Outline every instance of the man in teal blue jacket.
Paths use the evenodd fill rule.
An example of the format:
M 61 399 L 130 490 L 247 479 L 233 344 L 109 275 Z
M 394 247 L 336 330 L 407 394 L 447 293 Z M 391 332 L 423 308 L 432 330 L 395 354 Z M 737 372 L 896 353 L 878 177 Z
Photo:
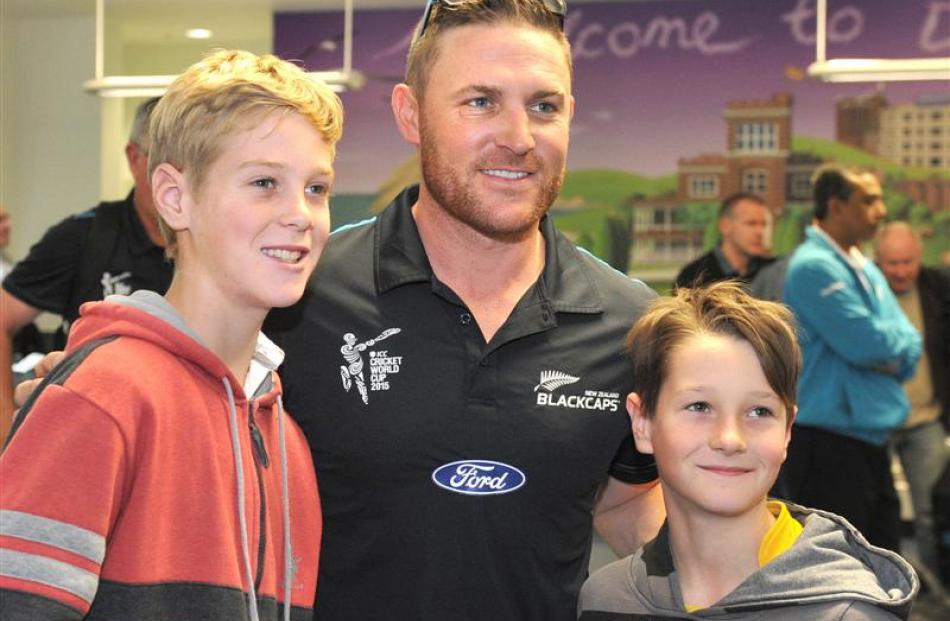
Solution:
M 782 299 L 794 310 L 799 326 L 804 365 L 799 384 L 799 410 L 778 490 L 796 502 L 842 514 L 875 545 L 899 551 L 899 506 L 894 487 L 886 445 L 889 435 L 904 423 L 910 408 L 901 384 L 913 375 L 921 352 L 921 337 L 905 316 L 880 270 L 860 253 L 859 244 L 872 238 L 886 214 L 880 183 L 871 173 L 830 165 L 819 170 L 814 181 L 815 223 L 806 230 L 806 239 L 790 258 Z

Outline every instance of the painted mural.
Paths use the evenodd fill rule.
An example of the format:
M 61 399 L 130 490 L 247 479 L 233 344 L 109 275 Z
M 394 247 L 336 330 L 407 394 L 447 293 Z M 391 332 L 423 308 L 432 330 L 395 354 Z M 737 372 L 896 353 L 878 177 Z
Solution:
M 809 176 L 822 162 L 831 160 L 868 166 L 882 175 L 890 218 L 910 220 L 923 234 L 926 263 L 937 263 L 950 248 L 950 81 L 826 84 L 806 77 L 805 68 L 814 60 L 815 12 L 813 0 L 659 0 L 630 2 L 602 2 L 569 5 L 565 29 L 573 45 L 576 107 L 567 176 L 560 198 L 551 211 L 564 232 L 618 268 L 659 284 L 668 282 L 678 267 L 715 243 L 715 214 L 720 198 L 741 188 L 763 194 L 774 213 L 773 252 L 782 255 L 796 246 L 811 215 Z M 418 163 L 395 129 L 389 106 L 391 86 L 402 79 L 410 35 L 424 3 L 416 10 L 356 10 L 352 66 L 367 75 L 365 87 L 342 94 L 348 120 L 337 162 L 339 184 L 332 208 L 336 226 L 367 216 L 418 175 Z M 828 57 L 890 57 L 950 56 L 950 0 L 829 0 Z M 274 15 L 274 53 L 301 61 L 312 71 L 342 66 L 343 15 L 339 10 Z

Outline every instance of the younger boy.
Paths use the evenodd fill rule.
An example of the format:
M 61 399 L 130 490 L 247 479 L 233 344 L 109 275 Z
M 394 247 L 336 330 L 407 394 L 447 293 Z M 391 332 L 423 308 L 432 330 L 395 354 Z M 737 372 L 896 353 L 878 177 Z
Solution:
M 756 300 L 728 281 L 702 289 L 679 289 L 674 298 L 661 299 L 631 328 L 626 345 L 634 366 L 634 391 L 626 401 L 638 450 L 655 455 L 663 490 L 668 519 L 658 536 L 633 555 L 602 568 L 584 583 L 579 605 L 581 619 L 596 620 L 646 618 L 715 619 L 758 618 L 773 620 L 857 620 L 906 618 L 919 584 L 910 566 L 893 552 L 873 547 L 841 517 L 765 498 L 785 457 L 795 410 L 795 389 L 801 362 L 789 311 L 779 304 Z
M 326 85 L 312 81 L 302 70 L 275 57 L 221 50 L 200 61 L 175 80 L 154 111 L 150 131 L 150 171 L 154 196 L 176 273 L 165 297 L 146 291 L 85 305 L 70 335 L 67 359 L 49 376 L 41 392 L 24 406 L 0 461 L 0 617 L 4 619 L 268 620 L 312 618 L 321 525 L 315 477 L 306 441 L 297 426 L 282 412 L 279 380 L 274 372 L 283 354 L 259 332 L 268 310 L 298 301 L 329 234 L 328 202 L 334 147 L 342 132 L 342 105 Z

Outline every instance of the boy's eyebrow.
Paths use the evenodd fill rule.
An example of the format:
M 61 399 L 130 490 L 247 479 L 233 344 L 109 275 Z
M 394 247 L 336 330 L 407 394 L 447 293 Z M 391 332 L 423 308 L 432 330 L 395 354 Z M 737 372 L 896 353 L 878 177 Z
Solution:
M 703 384 L 701 385 L 694 385 L 676 389 L 674 394 L 695 393 L 704 394 L 715 390 L 716 386 Z M 776 393 L 772 391 L 755 390 L 745 393 L 745 396 L 758 399 L 767 399 L 780 400 Z
M 691 392 L 705 392 L 715 387 L 708 385 L 692 385 L 684 387 L 675 389 L 677 393 Z
M 244 169 L 259 166 L 278 169 L 283 169 L 288 168 L 286 164 L 282 162 L 269 160 L 249 160 L 239 164 L 239 169 Z M 333 168 L 321 167 L 316 172 L 317 174 L 324 175 L 333 175 Z

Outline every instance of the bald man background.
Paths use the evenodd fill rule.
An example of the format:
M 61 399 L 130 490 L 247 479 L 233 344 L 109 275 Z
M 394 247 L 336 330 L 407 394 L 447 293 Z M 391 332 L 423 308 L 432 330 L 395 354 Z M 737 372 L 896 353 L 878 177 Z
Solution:
M 922 245 L 916 234 L 906 222 L 892 222 L 883 227 L 875 241 L 875 258 L 905 314 L 924 337 L 924 350 L 915 376 L 904 385 L 912 409 L 903 428 L 894 433 L 892 447 L 899 457 L 909 485 L 915 516 L 914 532 L 920 560 L 933 575 L 939 575 L 932 500 L 932 490 L 947 461 L 946 427 L 950 413 L 950 321 L 950 272 L 945 268 L 930 268 L 922 265 Z

